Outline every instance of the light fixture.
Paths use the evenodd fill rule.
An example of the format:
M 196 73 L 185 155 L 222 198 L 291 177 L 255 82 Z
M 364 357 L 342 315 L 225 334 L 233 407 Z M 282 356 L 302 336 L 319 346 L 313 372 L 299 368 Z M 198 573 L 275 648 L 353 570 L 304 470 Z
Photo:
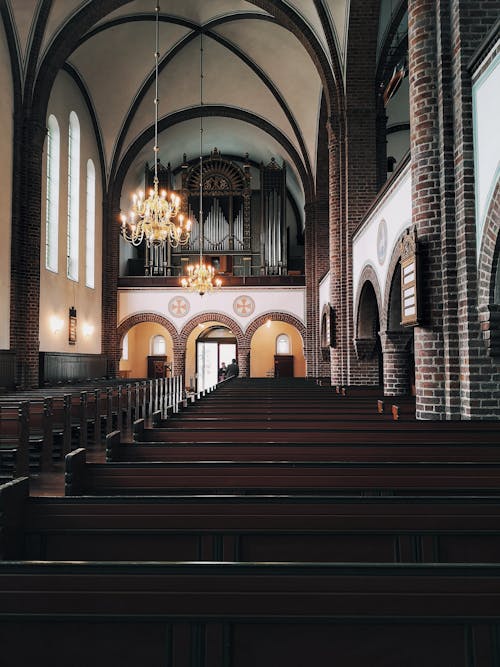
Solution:
M 63 319 L 55 315 L 50 318 L 50 326 L 53 333 L 57 335 L 58 334 L 62 331 L 64 325 L 64 321 Z
M 204 224 L 203 217 L 203 33 L 201 30 L 200 35 L 200 163 L 199 196 L 200 201 L 199 220 L 200 236 L 199 240 L 200 246 L 200 255 L 199 262 L 196 266 L 190 265 L 187 268 L 188 275 L 181 280 L 182 287 L 193 292 L 198 292 L 202 297 L 205 293 L 220 289 L 222 282 L 220 278 L 215 279 L 215 270 L 213 266 L 206 263 L 203 260 Z
M 159 2 L 154 9 L 156 13 L 155 28 L 156 43 L 155 56 L 155 96 L 154 103 L 155 107 L 154 130 L 155 134 L 154 153 L 154 175 L 153 186 L 146 200 L 142 191 L 132 197 L 132 208 L 128 217 L 122 213 L 121 235 L 128 242 L 135 246 L 140 245 L 144 240 L 148 247 L 168 244 L 174 248 L 186 245 L 189 240 L 191 223 L 180 212 L 180 198 L 173 193 L 168 198 L 166 191 L 159 192 L 158 165 L 158 112 L 159 102 L 158 79 L 159 49 Z
M 88 323 L 84 323 L 82 327 L 82 330 L 83 336 L 87 338 L 91 336 L 94 332 L 94 327 L 93 325 Z
M 266 322 L 267 329 L 268 328 L 272 327 L 271 326 L 271 319 L 268 318 Z

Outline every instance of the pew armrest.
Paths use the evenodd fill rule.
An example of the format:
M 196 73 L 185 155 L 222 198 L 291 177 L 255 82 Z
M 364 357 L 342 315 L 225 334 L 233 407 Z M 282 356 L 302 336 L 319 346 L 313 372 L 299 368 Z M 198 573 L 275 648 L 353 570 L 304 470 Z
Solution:
M 138 440 L 139 441 L 143 439 L 144 430 L 145 428 L 145 424 L 144 419 L 139 419 L 134 421 L 133 426 L 133 434 L 134 440 Z
M 82 494 L 85 487 L 86 455 L 86 448 L 79 448 L 65 456 L 65 496 L 79 495 Z
M 121 440 L 121 434 L 119 430 L 116 430 L 106 435 L 106 461 L 109 462 L 115 461 L 119 459 L 117 450 L 119 449 Z
M 24 511 L 25 503 L 29 496 L 29 477 L 21 477 L 0 486 L 0 560 L 15 560 L 23 558 L 24 518 Z

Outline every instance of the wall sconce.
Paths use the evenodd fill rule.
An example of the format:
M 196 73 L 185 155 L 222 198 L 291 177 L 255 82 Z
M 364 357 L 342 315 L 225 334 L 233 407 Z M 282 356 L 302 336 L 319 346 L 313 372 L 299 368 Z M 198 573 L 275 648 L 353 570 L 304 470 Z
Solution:
M 88 323 L 84 323 L 82 327 L 82 331 L 83 335 L 85 338 L 89 338 L 94 332 L 94 326 Z
M 50 319 L 50 326 L 53 334 L 55 335 L 59 334 L 62 330 L 64 326 L 64 320 L 54 315 Z

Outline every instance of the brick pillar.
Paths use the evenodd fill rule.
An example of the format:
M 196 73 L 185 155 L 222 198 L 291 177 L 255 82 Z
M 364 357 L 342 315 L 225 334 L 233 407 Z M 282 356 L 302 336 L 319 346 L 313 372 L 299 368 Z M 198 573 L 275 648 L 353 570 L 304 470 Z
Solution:
M 306 363 L 306 374 L 309 378 L 317 376 L 317 342 L 318 338 L 317 325 L 318 291 L 315 268 L 316 236 L 315 232 L 316 226 L 316 208 L 313 202 L 307 202 L 305 208 L 304 248 L 306 297 L 306 336 L 304 342 L 304 351 Z
M 343 152 L 343 127 L 340 119 L 333 117 L 327 122 L 328 138 L 329 176 L 329 246 L 330 268 L 330 302 L 335 312 L 335 334 L 336 344 L 330 351 L 331 379 L 332 384 L 347 384 L 347 360 L 345 350 L 346 337 L 344 328 L 345 320 L 343 313 L 343 288 L 342 269 L 343 265 L 342 244 L 342 225 L 344 186 L 340 175 Z
M 350 5 L 349 30 L 349 51 L 346 66 L 346 82 L 345 107 L 342 112 L 330 118 L 329 131 L 330 175 L 330 261 L 332 269 L 331 295 L 337 322 L 337 347 L 332 350 L 332 382 L 346 384 L 363 384 L 373 382 L 372 367 L 367 368 L 363 360 L 358 359 L 354 345 L 355 332 L 353 306 L 352 236 L 376 196 L 377 169 L 376 150 L 376 103 L 374 87 L 374 65 L 376 57 L 379 11 L 381 3 L 377 0 L 353 0 Z
M 307 377 L 330 376 L 329 362 L 323 361 L 321 353 L 320 328 L 319 297 L 319 282 L 328 271 L 329 265 L 329 255 L 328 199 L 306 203 L 305 211 L 306 216 L 305 233 L 305 264 L 306 286 L 306 338 L 304 342 L 307 373 Z
M 450 79 L 453 85 L 452 93 L 453 113 L 454 208 L 457 298 L 460 389 L 460 416 L 465 419 L 495 417 L 500 417 L 500 366 L 498 358 L 488 357 L 482 338 L 478 309 L 478 283 L 476 233 L 475 196 L 475 181 L 472 94 L 472 79 L 469 65 L 472 57 L 498 19 L 500 8 L 499 0 L 439 0 L 439 5 L 446 5 L 447 11 L 446 19 L 449 25 Z
M 17 352 L 17 384 L 23 387 L 37 387 L 39 383 L 39 312 L 40 290 L 40 248 L 42 203 L 41 198 L 43 145 L 46 134 L 46 125 L 32 121 L 27 112 L 22 131 L 17 132 L 21 145 L 16 146 L 19 152 L 14 175 L 14 196 L 16 200 L 13 205 L 12 224 L 11 297 L 11 346 Z
M 174 342 L 173 353 L 173 358 L 172 367 L 173 375 L 177 376 L 185 374 L 185 346 L 179 343 Z M 189 377 L 185 380 L 189 381 Z
M 237 360 L 239 368 L 239 377 L 249 377 L 250 373 L 250 348 L 239 345 L 238 348 Z
M 118 376 L 120 352 L 117 333 L 118 317 L 118 293 L 120 228 L 119 223 L 120 210 L 118 206 L 110 204 L 108 198 L 103 199 L 103 245 L 102 290 L 102 350 L 108 359 L 108 375 L 114 377 Z
M 397 331 L 380 332 L 383 355 L 383 365 L 384 395 L 391 396 L 400 396 L 409 394 L 409 367 L 410 353 L 408 348 L 412 337 L 412 333 L 405 331 L 403 332 Z
M 443 296 L 442 291 L 442 270 L 440 183 L 440 155 L 438 97 L 436 81 L 437 62 L 436 29 L 436 0 L 408 0 L 409 23 L 410 111 L 410 128 L 412 183 L 412 222 L 416 227 L 420 245 L 421 257 L 423 324 L 415 329 L 416 416 L 421 419 L 443 419 L 445 415 L 445 372 L 442 321 Z
M 308 202 L 305 207 L 306 219 L 305 269 L 306 279 L 306 337 L 304 342 L 305 348 L 307 377 L 330 377 L 330 360 L 328 356 L 325 360 L 321 350 L 321 316 L 319 298 L 319 283 L 330 269 L 329 244 L 329 161 L 329 140 L 327 104 L 324 97 L 321 102 L 316 160 L 316 190 L 314 199 Z

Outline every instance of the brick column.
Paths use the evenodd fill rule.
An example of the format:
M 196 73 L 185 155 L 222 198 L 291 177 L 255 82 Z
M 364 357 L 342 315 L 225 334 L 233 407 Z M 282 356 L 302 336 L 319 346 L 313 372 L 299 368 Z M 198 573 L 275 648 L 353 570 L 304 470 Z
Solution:
M 328 136 L 329 178 L 329 246 L 330 268 L 330 302 L 335 312 L 335 330 L 336 346 L 330 350 L 331 380 L 332 384 L 347 384 L 347 360 L 345 352 L 345 346 L 346 336 L 344 327 L 346 318 L 343 314 L 343 290 L 342 269 L 343 265 L 342 244 L 342 223 L 344 186 L 340 175 L 343 152 L 343 127 L 340 119 L 332 117 L 327 124 Z
M 250 371 L 250 348 L 246 347 L 238 346 L 237 360 L 239 368 L 239 377 L 249 377 Z
M 119 342 L 117 334 L 118 316 L 118 293 L 120 228 L 119 227 L 119 219 L 120 211 L 118 206 L 109 203 L 108 199 L 104 197 L 103 204 L 103 256 L 102 279 L 102 350 L 108 359 L 108 374 L 112 377 L 118 376 L 119 364 Z
M 42 203 L 41 199 L 42 181 L 42 165 L 43 145 L 46 134 L 46 125 L 32 121 L 26 112 L 22 131 L 17 132 L 21 145 L 16 145 L 20 155 L 15 161 L 16 167 L 14 171 L 14 199 L 12 217 L 11 296 L 11 347 L 16 350 L 17 362 L 17 384 L 23 387 L 37 387 L 39 383 L 39 312 L 40 290 L 40 252 Z
M 304 342 L 304 352 L 306 363 L 306 376 L 313 377 L 317 376 L 317 313 L 318 293 L 315 268 L 316 238 L 315 232 L 316 226 L 316 208 L 313 202 L 307 202 L 305 208 L 304 250 L 306 296 L 306 336 Z
M 319 282 L 328 271 L 329 267 L 329 255 L 328 198 L 307 203 L 305 209 L 306 216 L 305 233 L 306 316 L 306 327 L 305 352 L 308 377 L 330 376 L 330 363 L 323 360 L 321 352 L 320 329 L 319 296 Z
M 474 143 L 473 137 L 472 78 L 469 66 L 472 57 L 498 19 L 500 7 L 498 0 L 445 0 L 439 0 L 439 5 L 447 4 L 447 19 L 449 27 L 450 79 L 452 83 L 453 123 L 454 210 L 457 296 L 460 393 L 460 415 L 464 419 L 500 417 L 500 366 L 498 358 L 488 356 L 483 342 L 484 312 L 478 314 L 478 274 L 476 236 L 475 193 Z
M 185 347 L 182 345 L 174 342 L 173 353 L 173 361 L 172 365 L 173 375 L 185 375 Z M 186 379 L 189 381 L 189 378 Z
M 412 222 L 416 227 L 420 245 L 421 257 L 423 324 L 415 330 L 416 416 L 421 419 L 443 419 L 445 415 L 445 376 L 442 319 L 443 298 L 442 289 L 442 269 L 440 183 L 440 155 L 438 97 L 436 81 L 437 61 L 436 0 L 408 0 L 409 23 L 410 111 L 410 128 L 412 183 Z
M 384 395 L 391 396 L 400 396 L 409 394 L 409 365 L 410 353 L 408 349 L 412 336 L 412 332 L 389 331 L 379 333 L 382 345 L 383 359 Z

